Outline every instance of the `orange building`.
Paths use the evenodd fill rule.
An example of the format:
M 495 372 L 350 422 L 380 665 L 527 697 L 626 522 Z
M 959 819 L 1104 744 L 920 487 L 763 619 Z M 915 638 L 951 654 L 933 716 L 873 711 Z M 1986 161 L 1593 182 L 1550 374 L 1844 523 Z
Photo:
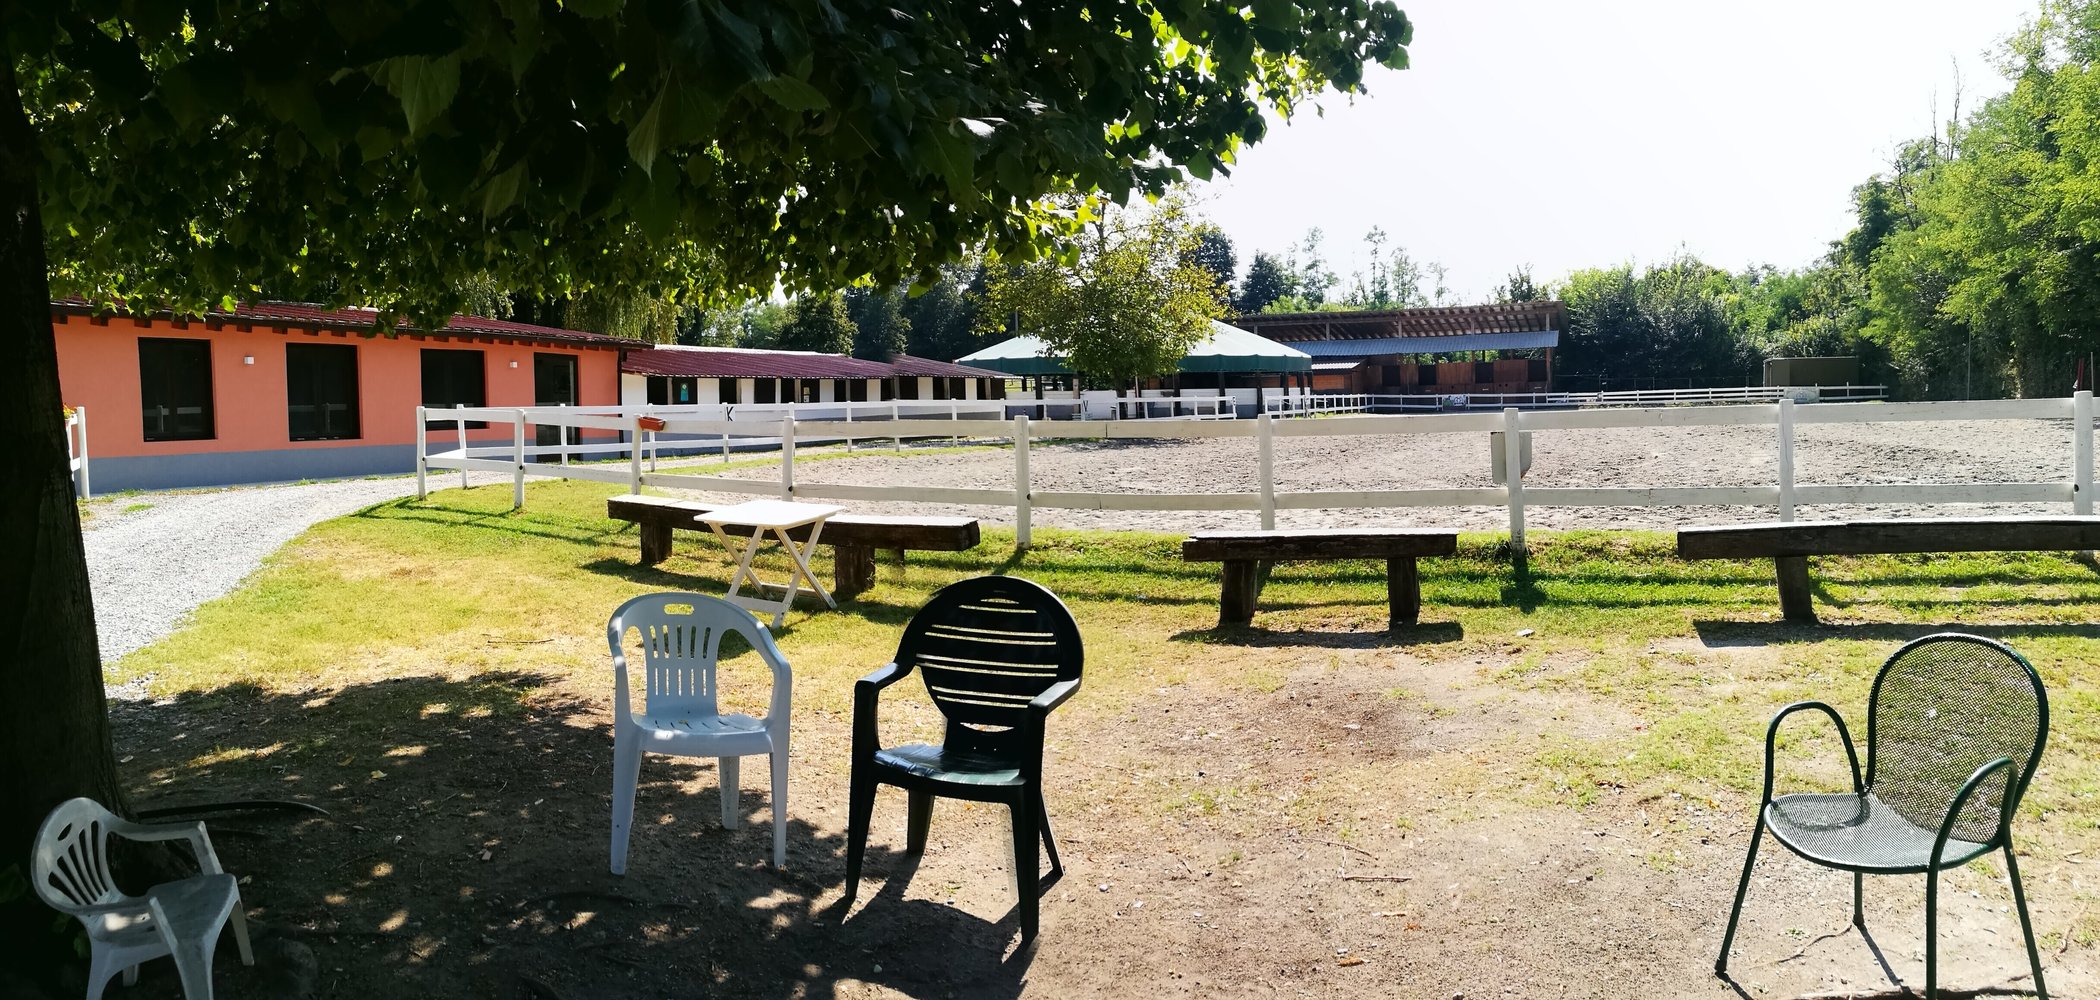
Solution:
M 635 343 L 602 335 L 471 317 L 455 317 L 436 331 L 401 328 L 391 335 L 374 335 L 370 311 L 263 302 L 188 320 L 167 314 L 105 316 L 78 302 L 53 303 L 53 319 L 63 402 L 88 411 L 93 482 L 98 492 L 413 472 L 416 406 L 619 405 L 621 352 Z M 469 441 L 508 442 L 511 428 L 469 426 Z M 456 429 L 447 421 L 430 427 L 454 441 Z

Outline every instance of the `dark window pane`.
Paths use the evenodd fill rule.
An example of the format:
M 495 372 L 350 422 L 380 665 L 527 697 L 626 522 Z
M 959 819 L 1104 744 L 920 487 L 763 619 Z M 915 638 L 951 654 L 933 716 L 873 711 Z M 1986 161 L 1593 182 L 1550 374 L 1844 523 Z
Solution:
M 1436 365 L 1432 363 L 1418 366 L 1419 375 L 1418 384 L 1422 386 L 1438 386 L 1438 370 Z
M 1474 362 L 1474 369 L 1473 382 L 1481 384 L 1487 384 L 1496 382 L 1494 362 Z
M 754 380 L 754 403 L 761 404 L 768 404 L 776 402 L 778 389 L 778 380 L 762 378 Z
M 199 339 L 142 338 L 138 341 L 144 441 L 202 440 L 215 437 L 210 341 Z
M 484 352 L 477 350 L 441 349 L 426 348 L 421 351 L 422 398 L 426 407 L 486 406 Z M 454 430 L 454 421 L 434 420 L 427 423 L 429 430 Z M 478 429 L 487 426 L 484 421 L 466 421 L 467 429 Z
M 288 422 L 290 439 L 296 441 L 356 439 L 360 436 L 359 391 L 357 348 L 353 345 L 308 344 L 286 344 Z
M 967 379 L 956 377 L 949 380 L 950 386 L 949 391 L 951 399 L 968 399 Z
M 1547 362 L 1543 359 L 1528 359 L 1528 368 L 1527 381 L 1536 382 L 1543 382 L 1547 380 L 1548 374 Z
M 724 404 L 735 404 L 740 402 L 739 385 L 737 378 L 718 378 L 719 388 L 719 401 Z
M 646 380 L 647 388 L 647 403 L 651 405 L 667 405 L 669 399 L 668 390 L 669 378 L 665 376 L 648 376 Z
M 697 399 L 697 377 L 681 377 L 672 379 L 673 395 L 673 402 L 678 405 L 693 405 Z

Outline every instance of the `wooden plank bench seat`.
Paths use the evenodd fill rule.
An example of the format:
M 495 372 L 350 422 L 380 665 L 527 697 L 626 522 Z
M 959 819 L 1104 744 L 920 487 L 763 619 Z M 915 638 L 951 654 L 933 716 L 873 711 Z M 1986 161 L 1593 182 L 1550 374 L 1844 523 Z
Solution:
M 1921 518 L 1775 522 L 1685 528 L 1678 531 L 1678 556 L 1687 559 L 1773 558 L 1783 618 L 1791 622 L 1816 624 L 1806 557 L 1814 555 L 1837 555 L 1998 551 L 2089 551 L 2100 547 L 2100 517 L 2088 516 L 2036 517 Z
M 1457 532 L 1412 528 L 1361 528 L 1208 532 L 1194 535 L 1184 541 L 1182 555 L 1187 562 L 1222 562 L 1220 626 L 1250 624 L 1271 564 L 1278 561 L 1327 561 L 1382 558 L 1386 560 L 1390 627 L 1413 625 L 1419 617 L 1420 595 L 1416 560 L 1421 557 L 1452 555 L 1456 548 Z
M 975 518 L 837 514 L 826 521 L 818 543 L 834 547 L 834 596 L 851 598 L 874 584 L 877 550 L 891 550 L 899 561 L 906 550 L 943 551 L 967 551 L 980 543 L 980 524 Z M 607 517 L 637 524 L 641 532 L 641 565 L 656 565 L 671 555 L 673 530 L 710 531 L 694 519 L 717 506 L 710 503 L 657 496 L 621 495 L 607 499 Z M 728 534 L 749 535 L 749 527 L 725 526 Z M 788 532 L 799 541 L 807 538 L 807 528 Z

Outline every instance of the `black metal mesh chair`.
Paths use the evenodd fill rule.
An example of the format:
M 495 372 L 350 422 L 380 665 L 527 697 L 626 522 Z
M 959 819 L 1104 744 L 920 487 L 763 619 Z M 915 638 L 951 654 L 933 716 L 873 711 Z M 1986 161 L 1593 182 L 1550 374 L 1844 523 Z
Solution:
M 1853 924 L 1865 930 L 1861 908 L 1864 874 L 1926 874 L 1925 998 L 1936 997 L 1936 916 L 1939 873 L 2002 850 L 2025 940 L 2037 998 L 2048 998 L 2010 835 L 2011 820 L 2033 774 L 2047 734 L 2047 695 L 2033 668 L 2008 646 L 1981 637 L 1949 633 L 1924 637 L 1903 646 L 1883 665 L 1870 694 L 1866 770 L 1863 778 L 1850 735 L 1837 711 L 1823 702 L 1799 702 L 1779 711 L 1769 726 L 1760 812 L 1715 969 L 1723 977 L 1763 831 L 1769 829 L 1780 843 L 1811 863 L 1854 872 Z M 1850 764 L 1853 793 L 1773 795 L 1775 743 L 1782 721 L 1799 711 L 1820 711 L 1835 722 Z
M 1084 653 L 1077 625 L 1060 600 L 1040 585 L 1015 577 L 981 577 L 952 584 L 934 595 L 908 624 L 893 663 L 858 681 L 855 692 L 845 906 L 856 897 L 876 791 L 881 783 L 903 787 L 909 792 L 908 852 L 923 851 L 935 796 L 1001 803 L 1011 808 L 1019 918 L 1024 943 L 1037 935 L 1040 889 L 1062 872 L 1042 795 L 1043 726 L 1048 713 L 1079 689 Z M 916 669 L 923 675 L 929 696 L 947 719 L 943 744 L 881 747 L 876 729 L 879 691 Z M 1048 853 L 1052 871 L 1048 879 L 1039 878 L 1038 837 Z

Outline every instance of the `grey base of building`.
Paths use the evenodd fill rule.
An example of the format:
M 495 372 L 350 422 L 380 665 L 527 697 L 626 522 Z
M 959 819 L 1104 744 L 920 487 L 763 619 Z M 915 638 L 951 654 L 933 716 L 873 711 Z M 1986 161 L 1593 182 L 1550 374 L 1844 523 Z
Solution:
M 361 445 L 272 450 L 148 456 L 90 456 L 91 487 L 97 495 L 132 490 L 150 490 L 262 484 L 408 474 L 415 472 L 415 450 L 412 444 L 395 445 Z

